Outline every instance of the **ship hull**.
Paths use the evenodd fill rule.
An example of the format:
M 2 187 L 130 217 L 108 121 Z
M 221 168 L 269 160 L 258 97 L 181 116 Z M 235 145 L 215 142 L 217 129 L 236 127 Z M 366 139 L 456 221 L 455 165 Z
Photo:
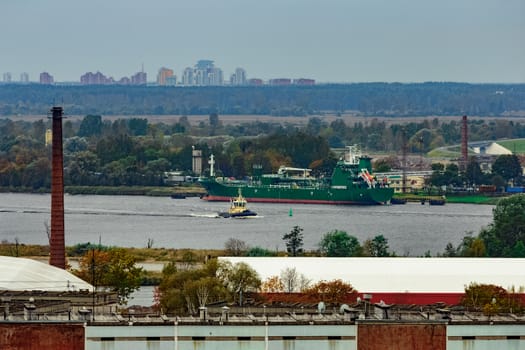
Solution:
M 389 188 L 354 188 L 350 189 L 344 188 L 318 188 L 314 187 L 304 188 L 302 187 L 296 188 L 284 186 L 258 186 L 246 184 L 219 182 L 214 179 L 203 179 L 199 182 L 206 189 L 207 193 L 202 199 L 210 201 L 228 201 L 237 194 L 240 188 L 245 198 L 250 202 L 277 203 L 327 204 L 346 205 L 366 205 L 385 204 L 389 202 L 393 195 L 393 189 Z

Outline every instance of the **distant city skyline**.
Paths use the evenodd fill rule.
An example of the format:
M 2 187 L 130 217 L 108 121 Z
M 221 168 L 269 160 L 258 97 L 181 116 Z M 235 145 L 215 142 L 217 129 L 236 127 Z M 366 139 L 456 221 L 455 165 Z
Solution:
M 138 0 L 94 0 L 87 2 L 76 0 L 25 1 L 7 0 L 0 4 L 2 19 L 0 23 L 1 40 L 0 73 L 11 73 L 11 81 L 18 81 L 23 75 L 36 82 L 41 72 L 49 72 L 56 82 L 78 81 L 85 72 L 102 72 L 117 79 L 128 77 L 144 68 L 149 81 L 154 81 L 161 66 L 171 69 L 181 78 L 183 70 L 201 59 L 211 59 L 229 76 L 240 66 L 246 70 L 246 79 L 310 78 L 318 82 L 368 82 L 373 81 L 398 82 L 450 81 L 480 83 L 525 83 L 525 0 L 452 0 L 432 1 L 410 0 L 329 0 L 322 2 L 311 0 L 226 0 L 219 2 L 212 0 L 152 0 L 147 2 Z
M 159 68 L 156 77 L 150 77 L 148 80 L 147 74 L 144 69 L 129 76 L 119 77 L 108 75 L 101 71 L 91 72 L 89 71 L 82 74 L 78 80 L 70 81 L 56 81 L 53 75 L 48 72 L 40 72 L 38 79 L 30 79 L 29 74 L 24 72 L 20 76 L 20 80 L 13 80 L 11 72 L 4 72 L 0 84 L 18 84 L 37 83 L 49 85 L 50 84 L 60 84 L 67 83 L 85 85 L 144 85 L 175 86 L 194 86 L 249 85 L 260 85 L 264 84 L 273 85 L 314 85 L 316 80 L 308 78 L 293 78 L 285 77 L 269 79 L 253 78 L 248 79 L 246 70 L 238 66 L 234 72 L 230 74 L 229 79 L 225 79 L 224 74 L 221 68 L 216 66 L 213 60 L 206 59 L 202 59 L 197 61 L 193 67 L 185 67 L 179 77 L 174 73 L 174 70 L 166 67 Z

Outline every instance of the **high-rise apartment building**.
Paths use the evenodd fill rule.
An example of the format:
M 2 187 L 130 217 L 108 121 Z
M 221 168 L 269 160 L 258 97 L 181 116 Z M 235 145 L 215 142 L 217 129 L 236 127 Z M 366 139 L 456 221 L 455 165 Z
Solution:
M 81 84 L 86 85 L 101 85 L 110 84 L 114 83 L 114 82 L 113 78 L 109 77 L 109 78 L 100 72 L 97 71 L 96 73 L 88 72 L 81 76 L 80 80 Z
M 169 85 L 167 82 L 168 78 L 173 77 L 173 71 L 174 70 L 163 67 L 161 69 L 160 67 L 157 77 L 157 84 L 162 86 Z
M 230 82 L 231 85 L 246 85 L 247 82 L 246 77 L 246 73 L 244 69 L 242 68 L 236 68 L 235 72 L 231 75 Z
M 28 83 L 29 81 L 29 76 L 27 72 L 23 72 L 22 74 L 21 72 L 20 78 L 20 82 L 23 83 Z
M 300 78 L 299 79 L 295 79 L 293 80 L 293 84 L 298 85 L 315 85 L 315 81 L 314 79 Z
M 177 84 L 177 76 L 175 75 L 171 75 L 173 76 L 166 77 L 166 86 L 176 86 Z
M 199 60 L 195 66 L 193 72 L 193 85 L 205 86 L 212 85 L 223 85 L 223 74 L 220 68 L 215 67 L 212 60 Z
M 264 85 L 264 83 L 262 79 L 258 78 L 251 78 L 253 79 L 249 79 L 247 83 L 248 83 L 248 85 L 256 86 L 260 86 Z
M 215 86 L 219 85 L 223 85 L 224 80 L 223 75 L 223 73 L 221 69 L 216 67 L 214 67 L 209 70 L 208 75 L 208 85 L 215 85 Z
M 6 83 L 10 83 L 11 81 L 11 73 L 7 72 L 3 74 L 3 82 Z
M 130 85 L 131 83 L 131 79 L 128 77 L 122 77 L 117 83 L 117 84 L 122 85 Z
M 198 60 L 195 66 L 196 71 L 197 70 L 206 70 L 214 67 L 214 61 L 212 60 Z
M 188 67 L 184 69 L 182 76 L 182 85 L 189 86 L 195 85 L 194 84 L 194 72 L 192 68 Z
M 270 79 L 269 81 L 269 85 L 278 86 L 291 85 L 292 81 L 291 79 L 287 78 L 276 78 L 274 79 Z
M 145 85 L 147 82 L 147 75 L 144 71 L 134 74 L 131 78 L 127 77 L 124 77 L 117 81 L 116 81 L 111 77 L 107 77 L 102 73 L 97 71 L 96 73 L 88 72 L 81 76 L 80 80 L 81 84 L 86 85 L 99 85 L 114 84 L 127 85 L 131 84 L 138 85 Z M 42 81 L 42 74 L 48 74 L 43 72 L 41 75 L 41 83 Z M 52 82 L 52 76 L 51 78 L 51 84 Z
M 54 79 L 52 75 L 51 75 L 47 72 L 42 72 L 41 74 L 40 72 L 39 80 L 40 84 L 52 84 L 54 83 Z
M 202 86 L 207 85 L 207 70 L 199 69 L 195 70 L 194 71 L 194 80 L 193 85 L 195 85 Z
M 131 77 L 131 84 L 136 85 L 145 85 L 147 82 L 147 73 L 146 73 L 143 71 L 139 72 L 138 72 Z

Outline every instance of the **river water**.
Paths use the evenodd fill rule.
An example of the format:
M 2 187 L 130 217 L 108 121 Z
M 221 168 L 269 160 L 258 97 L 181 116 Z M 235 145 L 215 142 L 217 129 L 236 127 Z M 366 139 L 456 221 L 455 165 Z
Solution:
M 456 246 L 467 232 L 478 233 L 480 229 L 492 221 L 492 205 L 449 204 L 442 206 L 433 206 L 410 203 L 403 205 L 377 206 L 346 206 L 249 203 L 249 208 L 258 213 L 258 217 L 243 219 L 216 218 L 216 212 L 227 210 L 228 203 L 206 202 L 198 198 L 172 199 L 168 197 L 65 195 L 65 210 L 66 246 L 89 242 L 112 246 L 133 247 L 146 247 L 149 240 L 153 242 L 153 247 L 178 248 L 201 248 L 222 249 L 229 238 L 236 238 L 244 241 L 249 245 L 274 250 L 285 251 L 285 245 L 282 236 L 290 231 L 296 225 L 304 229 L 304 248 L 308 250 L 316 249 L 323 235 L 332 230 L 342 230 L 358 238 L 360 242 L 382 233 L 389 241 L 390 251 L 395 251 L 399 255 L 419 256 L 430 250 L 432 256 L 442 252 L 449 241 Z M 50 222 L 50 195 L 0 193 L 0 241 L 14 242 L 18 240 L 19 244 L 47 244 L 46 224 Z M 133 294 L 129 304 L 148 306 L 153 303 L 153 287 L 142 287 Z
M 478 233 L 480 229 L 491 222 L 493 205 L 447 204 L 443 206 L 433 206 L 410 203 L 403 205 L 373 206 L 333 206 L 329 205 L 249 203 L 249 208 L 258 213 L 258 217 L 243 219 L 228 219 L 215 217 L 217 212 L 227 210 L 228 202 L 207 202 L 198 198 L 172 199 L 168 197 L 123 196 L 65 195 L 65 210 L 66 246 L 89 242 L 112 246 L 133 247 L 147 247 L 148 241 L 153 242 L 153 247 L 178 248 L 201 248 L 222 249 L 229 238 L 236 238 L 244 241 L 250 246 L 257 246 L 271 250 L 285 251 L 283 235 L 290 232 L 295 225 L 303 228 L 305 250 L 316 249 L 323 235 L 332 230 L 342 230 L 358 238 L 360 242 L 381 234 L 388 239 L 390 250 L 399 255 L 420 256 L 429 250 L 432 255 L 443 252 L 448 241 L 456 246 L 467 232 Z M 50 223 L 50 195 L 0 193 L 0 240 L 11 242 L 17 240 L 21 244 L 48 244 L 45 223 Z

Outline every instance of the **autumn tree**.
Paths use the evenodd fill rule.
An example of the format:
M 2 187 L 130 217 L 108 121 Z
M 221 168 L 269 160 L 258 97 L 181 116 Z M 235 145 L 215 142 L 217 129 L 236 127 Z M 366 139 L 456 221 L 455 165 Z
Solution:
M 120 304 L 126 304 L 130 296 L 135 290 L 139 289 L 143 273 L 142 267 L 136 266 L 136 258 L 124 249 L 118 248 L 113 248 L 105 251 L 98 249 L 92 249 L 87 251 L 82 257 L 79 264 L 79 269 L 73 271 L 74 274 L 91 284 L 97 288 L 101 287 L 117 293 Z
M 171 262 L 165 265 L 162 272 L 162 276 L 157 293 L 158 303 L 157 307 L 164 312 L 175 312 L 183 314 L 195 314 L 200 306 L 204 306 L 208 303 L 226 299 L 228 295 L 228 291 L 223 283 L 217 276 L 219 265 L 217 259 L 212 259 L 202 266 L 195 266 L 184 268 L 179 268 L 175 262 Z
M 243 262 L 232 264 L 229 262 L 221 262 L 218 272 L 218 276 L 226 287 L 230 294 L 231 299 L 235 302 L 238 302 L 242 307 L 243 301 L 243 295 L 249 292 L 255 292 L 261 287 L 261 281 L 256 271 L 247 264 Z
M 461 304 L 469 309 L 477 311 L 482 311 L 489 315 L 499 312 L 520 312 L 524 308 L 519 294 L 513 288 L 509 291 L 500 286 L 489 284 L 481 284 L 473 282 L 468 285 L 465 289 L 465 293 L 461 300 Z
M 346 283 L 339 279 L 329 281 L 325 281 L 323 280 L 316 283 L 304 291 L 308 296 L 310 298 L 314 300 L 321 301 L 332 304 L 342 303 L 349 299 L 355 299 L 357 295 L 357 291 L 348 283 Z
M 191 314 L 195 314 L 198 312 L 198 308 L 206 306 L 209 301 L 215 301 L 217 295 L 221 295 L 224 291 L 224 287 L 216 277 L 207 276 L 194 280 L 189 280 L 184 283 L 182 287 L 182 291 L 186 304 L 187 311 Z
M 271 276 L 266 279 L 261 285 L 261 291 L 267 293 L 269 293 L 284 292 L 285 288 L 283 283 L 279 276 Z
M 363 255 L 367 256 L 378 257 L 385 257 L 389 256 L 388 247 L 389 249 L 388 243 L 388 239 L 382 235 L 378 235 L 371 239 L 367 239 L 363 244 Z
M 196 265 L 198 261 L 196 260 L 198 259 L 196 254 L 193 250 L 189 249 L 184 249 L 182 252 L 181 262 L 178 265 L 180 269 L 184 269 L 186 270 L 191 269 Z
M 486 249 L 484 241 L 478 237 L 474 237 L 470 235 L 466 235 L 463 239 L 461 243 L 458 247 L 458 256 L 469 257 L 482 257 L 486 256 Z
M 112 249 L 109 251 L 110 255 L 110 262 L 105 282 L 110 288 L 112 290 L 117 292 L 121 303 L 125 304 L 130 295 L 136 290 L 140 288 L 143 272 L 143 268 L 136 266 L 137 261 L 135 257 L 128 253 L 127 253 L 125 249 Z
M 79 262 L 79 269 L 73 270 L 72 271 L 76 276 L 91 284 L 96 287 L 101 285 L 102 276 L 106 273 L 108 264 L 110 259 L 107 251 L 93 248 L 84 253 Z

